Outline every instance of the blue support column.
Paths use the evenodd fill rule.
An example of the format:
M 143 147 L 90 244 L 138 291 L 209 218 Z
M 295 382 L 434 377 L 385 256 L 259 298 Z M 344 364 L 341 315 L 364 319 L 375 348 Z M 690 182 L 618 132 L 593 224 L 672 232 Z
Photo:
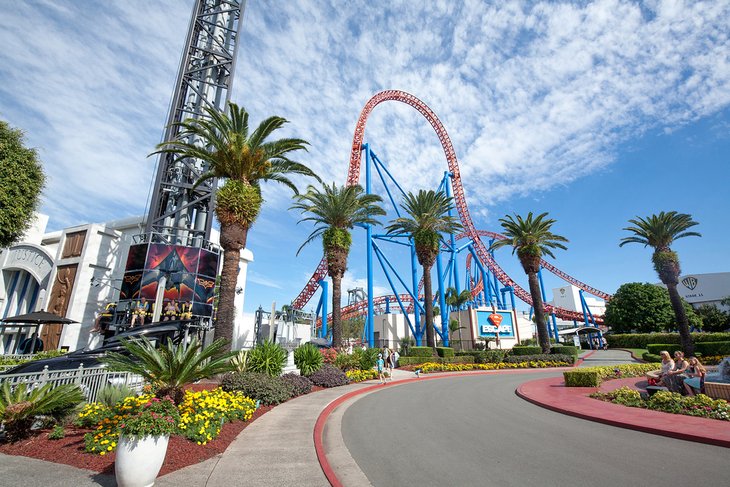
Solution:
M 410 244 L 411 248 L 411 262 L 412 269 L 411 271 L 414 298 L 417 302 L 419 298 L 418 293 L 418 268 L 417 257 L 414 244 L 411 238 Z M 421 343 L 423 335 L 423 331 L 421 328 L 421 323 L 419 307 L 414 303 L 414 323 L 416 332 L 415 336 L 416 346 L 421 346 Z
M 320 338 L 326 338 L 328 333 L 328 323 L 327 319 L 328 313 L 328 284 L 326 280 L 321 280 L 319 283 L 322 290 L 321 301 L 320 301 L 322 313 L 322 325 L 320 331 Z
M 449 331 L 448 326 L 449 316 L 449 312 L 446 307 L 444 288 L 445 284 L 442 277 L 442 266 L 441 251 L 436 255 L 437 272 L 440 283 L 439 281 L 439 290 L 438 292 L 439 304 L 441 311 L 441 323 L 442 333 L 441 331 L 444 347 L 449 347 Z
M 454 287 L 455 287 L 457 296 L 461 293 L 460 279 L 457 262 L 458 252 L 457 254 L 455 234 L 451 233 L 450 235 L 451 255 L 451 259 L 453 262 L 453 269 Z M 450 172 L 445 172 L 444 175 L 443 185 L 448 198 L 453 198 L 450 179 L 452 175 Z M 448 216 L 453 217 L 453 208 L 448 211 Z
M 368 304 L 368 312 L 366 322 L 367 336 L 368 346 L 374 347 L 374 326 L 373 281 L 373 252 L 372 229 L 371 225 L 367 225 L 366 229 L 367 237 L 367 282 Z M 365 168 L 366 184 L 365 186 L 366 194 L 371 194 L 371 152 L 368 144 L 363 145 L 365 153 Z

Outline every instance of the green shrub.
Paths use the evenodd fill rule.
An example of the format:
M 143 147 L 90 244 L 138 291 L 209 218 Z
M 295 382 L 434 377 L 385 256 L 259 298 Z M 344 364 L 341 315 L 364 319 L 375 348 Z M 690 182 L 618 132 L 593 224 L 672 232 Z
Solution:
M 530 338 L 528 339 L 524 339 L 519 342 L 519 346 L 538 346 L 538 340 L 535 338 Z
M 311 343 L 307 343 L 298 347 L 294 350 L 294 362 L 296 366 L 300 371 L 303 376 L 308 376 L 320 369 L 324 363 L 324 358 L 317 347 Z
M 248 371 L 248 362 L 249 354 L 250 350 L 239 350 L 237 354 L 231 358 L 230 364 L 234 372 L 242 373 Z
M 369 348 L 365 349 L 357 348 L 353 350 L 353 355 L 357 357 L 359 361 L 359 369 L 364 370 L 368 370 L 374 368 L 376 364 L 379 351 L 379 349 L 375 348 Z
M 431 347 L 419 346 L 412 346 L 409 350 L 408 356 L 413 357 L 433 357 L 433 350 Z
M 292 391 L 292 397 L 296 397 L 301 395 L 308 394 L 312 389 L 313 384 L 311 380 L 306 377 L 293 373 L 288 373 L 281 376 L 281 379 L 291 387 Z
M 360 362 L 359 357 L 355 356 L 353 350 L 353 354 L 343 353 L 339 353 L 336 358 L 334 362 L 334 366 L 345 372 L 349 370 L 354 370 L 360 368 Z
M 642 355 L 642 359 L 647 362 L 652 363 L 660 363 L 662 360 L 661 356 L 656 354 L 652 354 L 648 352 L 644 352 Z
M 551 346 L 551 354 L 575 355 L 579 355 L 580 351 L 579 347 L 571 346 Z
M 56 424 L 48 434 L 48 439 L 53 440 L 59 440 L 64 438 L 65 436 L 65 429 L 62 425 L 58 424 Z
M 78 405 L 84 401 L 84 395 L 78 385 L 73 384 L 55 385 L 48 383 L 42 386 L 31 389 L 27 383 L 23 383 L 12 386 L 7 380 L 0 387 L 0 423 L 4 423 L 6 439 L 10 442 L 18 441 L 30 435 L 32 427 L 38 416 L 50 416 L 56 418 L 65 416 Z
M 597 387 L 604 380 L 612 378 L 637 377 L 643 376 L 646 372 L 657 369 L 655 364 L 620 364 L 622 365 L 610 366 L 588 367 L 564 372 L 565 383 L 567 387 Z
M 636 334 L 608 334 L 604 335 L 610 348 L 646 348 L 649 343 L 663 343 L 680 344 L 679 333 L 638 333 Z M 730 341 L 730 333 L 713 333 L 697 332 L 691 334 L 694 344 L 707 342 Z
M 399 365 L 402 366 L 415 365 L 424 363 L 435 360 L 435 357 L 413 357 L 409 356 L 407 357 L 399 357 Z
M 535 362 L 541 361 L 546 362 L 564 362 L 570 364 L 576 363 L 577 355 L 553 354 L 538 354 L 532 355 L 526 355 L 508 356 L 504 357 L 503 362 L 508 363 Z
M 97 394 L 97 402 L 109 407 L 112 407 L 125 398 L 131 396 L 137 395 L 135 390 L 125 384 L 118 385 L 107 385 L 101 388 Z
M 730 355 L 730 341 L 719 341 L 715 342 L 700 342 L 695 344 L 695 351 L 704 356 Z
M 530 346 L 514 346 L 511 350 L 511 355 L 537 355 L 542 353 L 542 349 L 540 347 Z
M 474 363 L 496 363 L 503 362 L 504 358 L 507 354 L 507 350 L 473 350 L 469 351 L 456 352 L 456 356 L 470 356 L 474 358 Z
M 265 373 L 257 372 L 246 372 L 242 373 L 234 373 L 226 375 L 221 382 L 221 388 L 228 392 L 239 391 L 246 396 L 259 401 L 263 404 L 268 405 L 274 405 L 285 401 L 292 397 L 293 393 L 292 387 L 280 377 L 271 376 Z
M 438 356 L 441 357 L 453 357 L 455 356 L 454 349 L 450 347 L 436 347 L 436 351 Z
M 682 349 L 681 345 L 677 344 L 671 344 L 654 343 L 646 345 L 646 348 L 649 353 L 655 355 L 659 355 L 661 351 L 666 351 L 673 355 L 675 351 L 681 351 Z
M 577 369 L 575 370 L 567 371 L 563 372 L 566 387 L 598 387 L 600 384 L 599 371 L 586 369 Z
M 278 377 L 282 372 L 287 360 L 287 351 L 278 344 L 267 340 L 258 345 L 249 352 L 247 371 L 264 373 L 273 377 Z
M 460 355 L 460 356 L 441 358 L 443 357 L 400 357 L 399 362 L 400 366 L 414 365 L 418 365 L 429 362 L 438 363 L 474 363 L 474 357 L 470 355 Z

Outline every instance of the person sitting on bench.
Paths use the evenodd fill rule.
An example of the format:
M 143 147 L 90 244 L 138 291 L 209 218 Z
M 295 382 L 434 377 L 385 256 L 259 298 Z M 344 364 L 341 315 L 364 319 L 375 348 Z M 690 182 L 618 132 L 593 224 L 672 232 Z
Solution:
M 664 379 L 668 374 L 675 367 L 675 363 L 668 351 L 661 351 L 660 355 L 662 359 L 662 365 L 657 378 L 658 380 L 658 385 L 664 385 Z
M 686 377 L 684 380 L 684 388 L 688 395 L 693 396 L 701 392 L 704 384 L 704 380 L 706 373 L 706 369 L 695 356 L 689 357 L 689 365 L 686 371 Z

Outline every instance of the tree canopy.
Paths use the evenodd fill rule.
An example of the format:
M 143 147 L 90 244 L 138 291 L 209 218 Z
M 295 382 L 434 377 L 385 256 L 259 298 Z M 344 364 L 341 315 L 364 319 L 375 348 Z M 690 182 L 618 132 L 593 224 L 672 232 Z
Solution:
M 636 332 L 643 333 L 669 331 L 676 329 L 676 320 L 667 289 L 661 286 L 648 283 L 627 283 L 622 285 L 607 303 L 604 318 L 605 322 L 615 333 L 625 333 Z M 683 301 L 684 306 L 691 326 L 700 327 L 701 321 L 689 304 Z
M 34 213 L 39 205 L 41 192 L 45 184 L 45 176 L 36 150 L 24 146 L 24 136 L 21 130 L 13 128 L 6 122 L 0 120 L 0 248 L 8 247 L 17 242 L 33 222 Z

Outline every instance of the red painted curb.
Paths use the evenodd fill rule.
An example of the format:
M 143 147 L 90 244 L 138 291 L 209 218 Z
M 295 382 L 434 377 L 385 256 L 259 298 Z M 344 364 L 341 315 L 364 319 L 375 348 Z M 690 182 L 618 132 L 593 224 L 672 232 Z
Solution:
M 720 420 L 710 419 L 623 406 L 601 401 L 587 397 L 586 390 L 598 390 L 594 388 L 571 388 L 559 387 L 563 390 L 558 395 L 556 387 L 562 386 L 562 378 L 546 378 L 523 383 L 514 392 L 521 398 L 536 405 L 552 411 L 586 420 L 637 431 L 723 447 L 730 448 L 730 428 L 724 428 Z
M 323 435 L 325 426 L 328 419 L 332 412 L 343 403 L 351 398 L 371 391 L 384 389 L 386 387 L 420 381 L 462 376 L 467 375 L 492 375 L 500 373 L 525 374 L 525 373 L 567 371 L 569 367 L 555 367 L 557 368 L 492 370 L 488 371 L 483 370 L 471 371 L 435 373 L 413 378 L 400 380 L 396 382 L 381 384 L 377 384 L 342 395 L 331 402 L 324 408 L 318 417 L 314 428 L 313 437 L 316 455 L 325 476 L 332 487 L 344 487 L 336 475 L 326 456 L 325 450 L 323 444 Z

